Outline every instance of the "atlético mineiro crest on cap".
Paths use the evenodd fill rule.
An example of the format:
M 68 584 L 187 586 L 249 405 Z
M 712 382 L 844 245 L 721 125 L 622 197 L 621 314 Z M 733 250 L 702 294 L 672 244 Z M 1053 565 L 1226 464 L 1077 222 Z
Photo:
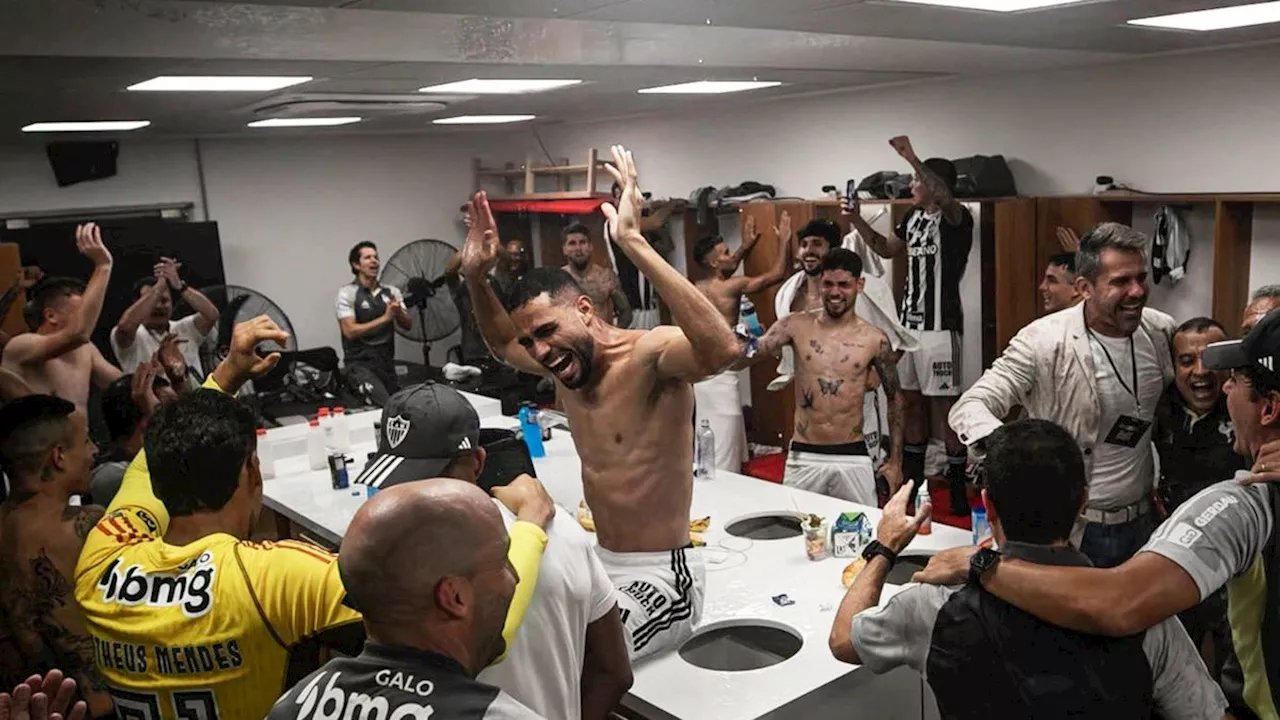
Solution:
M 404 441 L 407 436 L 411 426 L 410 421 L 402 415 L 397 415 L 388 419 L 385 426 L 385 431 L 388 442 L 391 448 L 395 448 Z

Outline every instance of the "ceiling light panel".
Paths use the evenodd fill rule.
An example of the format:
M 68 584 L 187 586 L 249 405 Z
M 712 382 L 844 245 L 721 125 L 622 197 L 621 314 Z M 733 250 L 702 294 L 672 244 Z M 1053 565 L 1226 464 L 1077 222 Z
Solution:
M 1280 22 L 1280 2 L 1265 2 L 1253 4 L 1225 7 L 1129 20 L 1129 24 L 1138 26 L 1197 31 L 1211 31 L 1260 25 Z
M 255 121 L 248 123 L 248 127 L 261 128 L 306 127 L 327 127 L 353 124 L 362 121 L 361 117 L 329 117 L 327 118 L 274 118 Z
M 639 94 L 722 94 L 748 91 L 771 87 L 780 86 L 781 82 L 763 81 L 699 81 L 693 82 L 647 88 L 639 90 Z
M 72 122 L 41 122 L 30 124 L 22 128 L 22 132 L 91 132 L 114 131 L 131 131 L 150 126 L 150 121 L 142 120 L 134 121 L 94 121 Z
M 492 94 L 526 94 L 542 92 L 580 84 L 582 80 L 570 79 L 472 79 L 462 81 L 421 88 L 419 92 L 485 95 Z
M 215 92 L 268 92 L 308 82 L 314 78 L 308 76 L 159 76 L 128 87 L 130 91 Z
M 501 124 L 528 121 L 534 119 L 535 115 L 467 115 L 434 119 L 432 124 L 447 125 L 476 124 Z

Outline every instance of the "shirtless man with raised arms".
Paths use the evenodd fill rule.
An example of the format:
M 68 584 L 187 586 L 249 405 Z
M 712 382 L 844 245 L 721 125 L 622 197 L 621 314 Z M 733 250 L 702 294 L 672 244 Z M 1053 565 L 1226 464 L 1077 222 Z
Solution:
M 756 244 L 760 236 L 756 231 L 754 218 L 748 214 L 743 221 L 742 240 L 738 249 L 731 253 L 722 238 L 713 236 L 703 238 L 694 245 L 694 260 L 709 273 L 708 277 L 697 282 L 696 286 L 716 307 L 729 327 L 736 328 L 739 323 L 743 294 L 756 294 L 786 280 L 791 226 L 789 213 L 783 212 L 779 226 L 775 230 L 779 247 L 776 260 L 768 272 L 757 276 L 734 275 L 744 257 Z M 705 419 L 715 435 L 715 466 L 719 469 L 737 473 L 748 456 L 747 441 L 739 372 L 729 370 L 695 384 L 696 413 L 695 424 L 700 426 Z
M 890 434 L 893 444 L 881 471 L 893 494 L 902 483 L 903 403 L 897 372 L 897 357 L 885 332 L 853 313 L 856 298 L 863 285 L 861 257 L 849 250 L 835 247 L 825 255 L 820 266 L 822 308 L 793 313 L 775 323 L 758 342 L 753 354 L 738 363 L 742 366 L 777 356 L 785 345 L 793 348 L 795 355 L 796 424 L 785 468 L 784 484 L 876 507 L 875 472 L 863 436 L 864 394 L 868 392 L 868 373 L 875 371 L 888 399 Z
M 81 413 L 85 413 L 91 382 L 102 390 L 123 375 L 119 369 L 107 361 L 90 339 L 101 311 L 114 260 L 102 241 L 99 227 L 93 222 L 76 228 L 76 245 L 80 253 L 93 262 L 95 268 L 86 286 L 70 278 L 49 278 L 34 288 L 30 305 L 33 312 L 28 321 L 34 331 L 15 336 L 5 348 L 2 366 L 20 376 L 34 393 L 51 395 L 72 401 Z
M 619 592 L 619 604 L 633 659 L 678 646 L 690 637 L 701 612 L 705 574 L 700 554 L 689 548 L 689 514 L 692 494 L 693 400 L 692 383 L 723 370 L 740 355 L 739 342 L 709 300 L 655 252 L 640 232 L 642 198 L 631 153 L 614 146 L 614 164 L 605 166 L 623 186 L 617 207 L 603 205 L 615 241 L 658 291 L 680 327 L 661 326 L 650 330 L 626 330 L 611 326 L 596 315 L 591 300 L 562 268 L 534 268 L 515 284 L 505 310 L 483 277 L 498 258 L 498 237 L 485 194 L 477 194 L 472 210 L 474 218 L 464 249 L 463 267 L 478 323 L 494 355 L 519 369 L 553 378 L 569 419 L 582 467 L 585 497 L 593 511 L 600 546 L 599 555 Z

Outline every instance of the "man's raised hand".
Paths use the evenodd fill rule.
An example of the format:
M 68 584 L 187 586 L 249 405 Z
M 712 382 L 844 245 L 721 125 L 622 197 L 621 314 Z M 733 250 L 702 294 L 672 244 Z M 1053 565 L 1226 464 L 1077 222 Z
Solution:
M 234 393 L 251 377 L 265 373 L 275 367 L 281 357 L 280 352 L 272 352 L 264 357 L 257 354 L 257 348 L 261 343 L 272 341 L 283 347 L 290 336 L 278 327 L 267 315 L 261 315 L 250 320 L 237 324 L 234 329 L 228 354 L 214 372 L 214 379 L 223 390 L 229 393 Z
M 612 238 L 618 242 L 645 242 L 640 230 L 640 223 L 644 201 L 638 185 L 637 172 L 632 153 L 619 145 L 611 147 L 614 163 L 605 163 L 605 167 L 622 189 L 615 208 L 611 203 L 602 204 L 601 209 L 608 222 Z
M 784 210 L 781 215 L 779 224 L 775 227 L 775 231 L 778 241 L 781 246 L 786 247 L 790 242 L 792 234 L 792 223 L 791 218 L 788 212 Z
M 45 277 L 43 272 L 38 266 L 28 266 L 20 269 L 17 275 L 17 284 L 24 290 L 29 290 L 39 283 Z
M 903 158 L 909 161 L 917 157 L 908 136 L 904 135 L 900 135 L 890 139 L 889 143 L 898 154 Z
M 464 275 L 470 278 L 483 277 L 497 262 L 499 254 L 499 243 L 496 225 L 485 191 L 479 191 L 466 205 L 466 223 L 468 231 L 462 252 L 461 262 Z
M 112 256 L 103 243 L 99 226 L 95 223 L 89 223 L 77 226 L 75 234 L 77 248 L 80 253 L 92 261 L 96 267 L 110 266 L 112 262 Z

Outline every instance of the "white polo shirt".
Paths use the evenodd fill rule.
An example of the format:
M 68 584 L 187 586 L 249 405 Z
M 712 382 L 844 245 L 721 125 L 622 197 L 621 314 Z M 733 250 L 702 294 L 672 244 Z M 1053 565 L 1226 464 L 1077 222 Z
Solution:
M 110 344 L 122 371 L 127 374 L 133 373 L 139 364 L 150 359 L 159 348 L 161 342 L 167 333 L 172 332 L 181 340 L 186 340 L 179 346 L 190 371 L 200 378 L 205 376 L 200 360 L 199 349 L 208 334 L 201 334 L 195 323 L 199 314 L 193 314 L 176 321 L 170 321 L 168 331 L 154 332 L 141 324 L 137 327 L 134 341 L 129 347 L 121 347 L 117 340 L 115 329 L 110 334 Z
M 616 605 L 615 589 L 595 551 L 591 538 L 570 513 L 557 506 L 555 516 L 546 530 L 548 541 L 540 566 L 535 595 L 506 659 L 480 673 L 478 680 L 497 686 L 542 716 L 559 720 L 581 720 L 581 679 L 585 654 L 587 626 L 603 617 Z M 515 515 L 495 500 L 508 529 L 516 520 Z

